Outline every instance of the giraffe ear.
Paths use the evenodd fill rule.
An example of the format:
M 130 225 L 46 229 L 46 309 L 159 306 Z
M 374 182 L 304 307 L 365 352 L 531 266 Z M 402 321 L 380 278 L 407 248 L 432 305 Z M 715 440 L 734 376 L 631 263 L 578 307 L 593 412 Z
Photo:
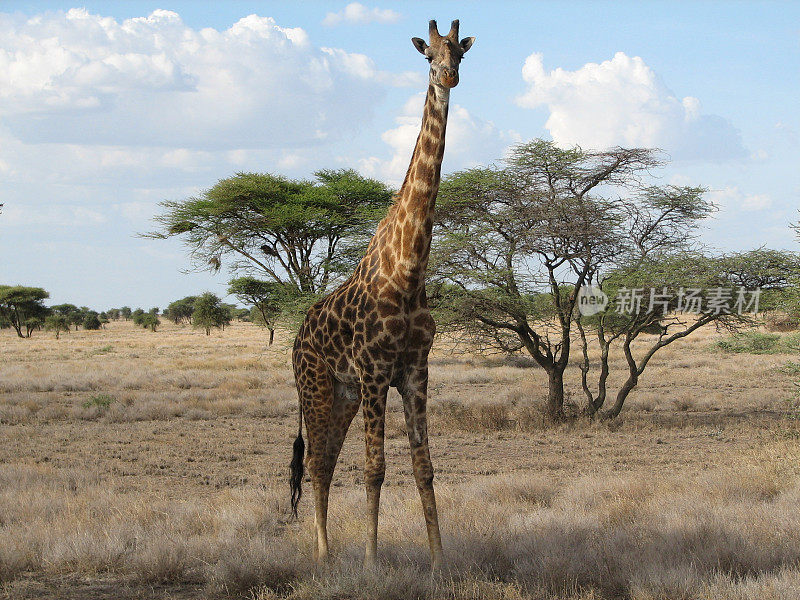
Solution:
M 419 52 L 425 55 L 425 52 L 429 45 L 421 38 L 413 37 L 411 41 Z
M 470 49 L 474 42 L 476 38 L 474 37 L 468 37 L 461 40 L 460 44 L 463 51 L 465 53 Z

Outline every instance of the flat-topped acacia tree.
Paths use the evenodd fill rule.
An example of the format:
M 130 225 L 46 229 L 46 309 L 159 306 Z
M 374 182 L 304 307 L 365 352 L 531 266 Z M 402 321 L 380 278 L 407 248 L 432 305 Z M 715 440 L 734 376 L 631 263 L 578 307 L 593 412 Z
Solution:
M 248 274 L 270 281 L 288 284 L 302 294 L 313 295 L 324 293 L 342 272 L 349 272 L 369 238 L 365 236 L 384 215 L 392 200 L 392 190 L 380 181 L 363 177 L 353 170 L 317 170 L 314 180 L 294 180 L 283 176 L 263 173 L 239 173 L 220 181 L 196 197 L 161 202 L 163 213 L 155 217 L 160 229 L 143 236 L 158 239 L 179 237 L 187 245 L 194 268 L 218 271 L 225 264 L 232 272 L 242 275 Z

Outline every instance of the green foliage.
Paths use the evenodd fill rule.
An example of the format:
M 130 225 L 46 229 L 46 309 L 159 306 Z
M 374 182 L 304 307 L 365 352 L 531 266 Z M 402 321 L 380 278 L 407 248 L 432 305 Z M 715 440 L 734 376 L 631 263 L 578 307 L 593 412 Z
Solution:
M 136 323 L 146 329 L 149 329 L 154 332 L 156 331 L 161 322 L 157 315 L 151 312 L 147 313 L 143 313 L 138 319 L 138 323 Z
M 783 290 L 790 287 L 796 287 L 800 276 L 800 254 L 788 251 L 768 249 L 762 247 L 751 251 L 731 253 L 724 256 L 721 261 L 721 268 L 733 283 L 750 289 L 759 288 L 766 290 Z M 781 308 L 766 305 L 764 309 Z
M 80 313 L 80 309 L 76 306 L 72 304 L 66 303 L 52 306 L 51 309 L 55 314 L 61 315 L 68 318 L 72 315 L 76 313 Z
M 197 267 L 218 270 L 225 259 L 232 271 L 256 271 L 274 282 L 287 283 L 304 293 L 323 292 L 338 274 L 350 270 L 358 253 L 352 249 L 363 247 L 365 235 L 385 213 L 392 200 L 392 191 L 379 181 L 362 177 L 353 170 L 324 170 L 316 172 L 314 181 L 298 181 L 270 174 L 240 173 L 222 180 L 199 196 L 179 201 L 163 201 L 164 213 L 156 218 L 161 230 L 146 235 L 159 239 L 180 235 L 188 247 Z
M 251 309 L 246 308 L 242 308 L 236 307 L 232 312 L 232 318 L 234 318 L 238 321 L 247 322 L 251 322 Z
M 54 313 L 46 317 L 44 323 L 45 330 L 54 332 L 56 339 L 60 339 L 60 332 L 70 332 L 70 324 L 68 319 L 62 314 Z
M 131 318 L 132 314 L 131 308 L 127 306 L 124 306 L 119 309 L 120 314 L 125 320 L 129 320 Z
M 775 333 L 767 333 L 756 331 L 747 331 L 732 335 L 715 343 L 715 347 L 724 352 L 731 353 L 766 354 L 795 353 L 800 352 L 800 333 L 782 335 Z
M 228 311 L 223 307 L 219 298 L 214 294 L 210 292 L 206 292 L 198 296 L 195 302 L 192 317 L 193 327 L 205 329 L 206 335 L 210 335 L 210 329 L 213 327 L 220 328 L 230 323 L 230 317 Z
M 88 311 L 84 318 L 82 325 L 84 329 L 89 330 L 99 330 L 102 325 L 97 312 L 93 311 Z
M 30 337 L 33 330 L 41 326 L 48 311 L 42 302 L 50 296 L 48 292 L 41 288 L 33 287 L 0 285 L 0 319 L 12 326 L 20 337 Z M 24 335 L 22 331 L 23 326 L 26 330 Z
M 788 361 L 780 370 L 785 373 L 794 375 L 796 374 L 800 374 L 800 363 L 791 361 Z
M 296 310 L 296 305 L 299 295 L 294 288 L 288 285 L 272 281 L 263 281 L 250 276 L 246 276 L 230 280 L 228 293 L 236 296 L 238 300 L 244 304 L 252 307 L 252 321 L 267 328 L 271 332 L 270 344 L 273 338 L 273 333 L 279 317 L 290 315 Z
M 83 408 L 89 408 L 96 407 L 102 410 L 107 410 L 114 401 L 115 403 L 115 399 L 113 396 L 106 394 L 99 394 L 92 396 L 88 399 L 82 404 Z
M 143 318 L 146 313 L 143 309 L 137 307 L 131 314 L 131 319 L 135 325 L 142 325 Z
M 183 322 L 190 323 L 194 309 L 194 304 L 197 299 L 197 296 L 188 296 L 178 300 L 177 300 L 169 304 L 164 314 L 164 316 L 170 319 L 176 324 L 182 323 Z

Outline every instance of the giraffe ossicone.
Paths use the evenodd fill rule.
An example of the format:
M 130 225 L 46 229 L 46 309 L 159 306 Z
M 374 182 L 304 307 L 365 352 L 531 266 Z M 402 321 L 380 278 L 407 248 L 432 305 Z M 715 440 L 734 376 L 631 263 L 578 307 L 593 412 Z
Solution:
M 429 44 L 419 38 L 411 38 L 414 45 L 430 63 L 429 81 L 421 128 L 405 179 L 386 218 L 382 220 L 355 272 L 337 289 L 310 308 L 296 338 L 293 351 L 293 364 L 300 405 L 299 432 L 294 444 L 291 472 L 292 508 L 296 515 L 304 470 L 302 426 L 305 420 L 308 445 L 305 467 L 310 475 L 314 494 L 316 543 L 314 556 L 323 561 L 328 556 L 327 519 L 329 491 L 335 467 L 346 433 L 359 407 L 363 410 L 365 433 L 365 479 L 368 529 L 365 562 L 368 566 L 376 561 L 378 513 L 381 486 L 385 475 L 384 438 L 386 396 L 391 386 L 401 394 L 412 459 L 414 478 L 421 498 L 434 570 L 442 565 L 442 551 L 427 431 L 428 356 L 436 329 L 427 305 L 425 277 L 431 242 L 434 206 L 439 184 L 444 147 L 450 90 L 458 84 L 459 62 L 475 41 L 473 37 L 458 39 L 459 22 L 455 19 L 447 36 L 439 35 L 435 20 L 429 22 Z

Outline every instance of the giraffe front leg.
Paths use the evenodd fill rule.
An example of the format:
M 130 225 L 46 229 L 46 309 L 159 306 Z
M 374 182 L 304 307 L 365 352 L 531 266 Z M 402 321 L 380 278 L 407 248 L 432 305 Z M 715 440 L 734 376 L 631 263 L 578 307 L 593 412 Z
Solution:
M 385 409 L 388 384 L 371 382 L 362 384 L 361 390 L 365 430 L 365 464 L 364 475 L 367 503 L 367 536 L 365 558 L 365 567 L 370 568 L 375 565 L 377 554 L 377 540 L 378 518 L 381 488 L 385 475 L 384 436 L 385 428 Z
M 430 456 L 427 426 L 427 391 L 428 371 L 427 366 L 410 368 L 404 383 L 400 390 L 403 399 L 404 413 L 411 452 L 414 475 L 422 503 L 429 542 L 432 570 L 437 571 L 443 566 L 443 554 L 436 502 L 433 484 L 434 473 Z

